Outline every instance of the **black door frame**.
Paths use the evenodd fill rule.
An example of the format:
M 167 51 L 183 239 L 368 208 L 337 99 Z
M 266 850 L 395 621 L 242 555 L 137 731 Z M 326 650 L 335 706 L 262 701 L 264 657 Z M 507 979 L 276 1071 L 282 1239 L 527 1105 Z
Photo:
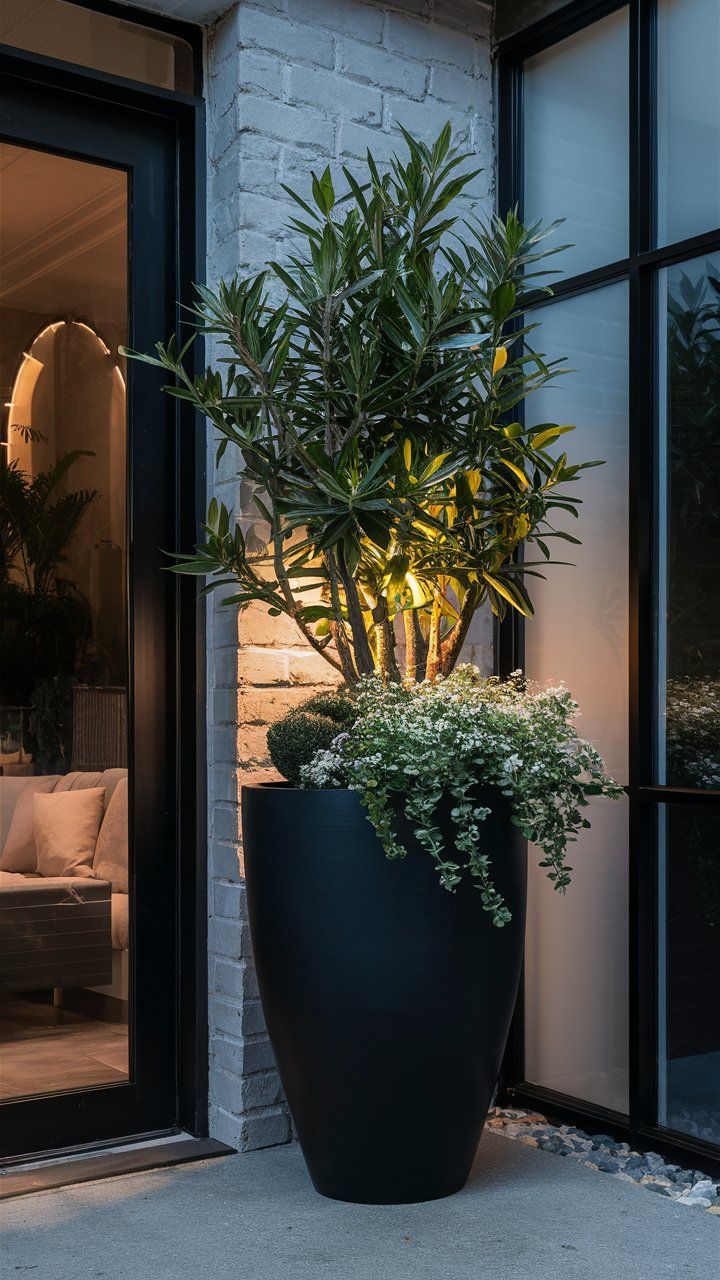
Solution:
M 201 1137 L 207 1133 L 207 960 L 204 610 L 191 583 L 175 575 L 164 576 L 159 591 L 155 565 L 150 573 L 138 556 L 135 589 L 145 592 L 144 619 L 152 628 L 161 625 L 167 640 L 168 663 L 161 677 L 168 714 L 161 731 L 169 785 L 162 817 L 150 806 L 140 778 L 136 800 L 160 838 L 174 846 L 177 907 L 167 925 L 176 962 L 171 1053 L 174 1064 L 147 1075 L 143 1092 L 132 1097 L 133 1084 L 42 1097 L 18 1104 L 8 1103 L 0 1112 L 9 1160 L 111 1146 L 133 1137 L 186 1131 Z M 193 282 L 205 279 L 205 120 L 203 99 L 144 85 L 0 45 L 0 75 L 4 86 L 32 92 L 39 105 L 53 95 L 86 118 L 88 132 L 93 133 L 95 115 L 137 124 L 136 137 L 146 132 L 166 140 L 171 191 L 166 181 L 163 198 L 172 215 L 166 276 L 172 283 L 172 296 L 164 298 L 164 332 L 142 334 L 145 347 L 184 324 L 180 305 L 191 300 Z M 163 378 L 146 366 L 130 363 L 128 386 L 138 438 L 149 439 L 153 424 L 143 402 L 162 414 L 165 434 L 160 440 L 156 415 L 154 429 L 165 477 L 165 538 L 172 537 L 175 548 L 193 547 L 200 513 L 204 508 L 205 442 L 191 408 L 159 391 Z M 199 87 L 201 36 L 199 29 L 117 5 L 85 5 L 172 31 L 190 41 L 195 52 Z M 136 533 L 147 542 L 157 528 L 152 488 L 135 467 Z M 55 121 L 42 130 L 40 147 L 92 159 L 92 140 L 74 147 Z M 136 688 L 136 717 L 131 753 L 141 760 L 153 724 L 143 722 L 142 690 Z M 0 135 L 13 139 L 4 124 L 0 106 Z M 172 1096 L 159 1095 L 172 1076 Z M 148 254 L 137 238 L 131 252 Z M 194 356 L 202 369 L 202 351 L 198 342 Z M 34 146 L 29 125 L 25 143 Z M 153 893 L 159 906 L 157 876 Z
M 516 1104 L 543 1108 L 563 1122 L 597 1126 L 642 1148 L 652 1147 L 673 1159 L 689 1161 L 716 1174 L 720 1169 L 720 1152 L 715 1144 L 660 1127 L 655 1120 L 657 1088 L 657 903 L 655 828 L 660 803 L 720 803 L 720 793 L 653 785 L 654 719 L 657 709 L 654 676 L 656 409 L 655 374 L 657 366 L 654 286 L 656 269 L 720 248 L 720 228 L 666 247 L 653 247 L 656 164 L 654 116 L 656 97 L 656 0 L 577 0 L 498 44 L 499 135 L 498 207 L 502 215 L 523 201 L 522 150 L 522 62 L 615 11 L 629 10 L 629 257 L 553 285 L 555 299 L 570 297 L 622 280 L 629 284 L 629 503 L 630 539 L 629 572 L 629 796 L 629 910 L 630 1095 L 628 1116 L 528 1083 L 524 1074 L 524 1018 L 522 982 L 503 1071 L 503 1098 Z M 517 614 L 496 629 L 496 666 L 501 675 L 524 665 L 524 622 Z

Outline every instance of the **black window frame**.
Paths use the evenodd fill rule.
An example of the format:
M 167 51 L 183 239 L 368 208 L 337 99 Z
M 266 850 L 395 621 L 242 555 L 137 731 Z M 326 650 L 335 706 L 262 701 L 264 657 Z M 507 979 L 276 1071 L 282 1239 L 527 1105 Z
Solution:
M 629 1113 L 625 1115 L 530 1084 L 524 1077 L 524 1021 L 522 983 L 503 1070 L 502 1100 L 508 1104 L 538 1107 L 566 1122 L 603 1129 L 644 1149 L 649 1147 L 717 1174 L 720 1169 L 720 1146 L 661 1126 L 656 1122 L 658 1049 L 657 816 L 661 803 L 720 805 L 720 790 L 706 791 L 655 784 L 654 757 L 658 707 L 655 673 L 657 530 L 657 489 L 658 347 L 656 282 L 661 269 L 720 249 L 720 227 L 661 247 L 655 247 L 657 70 L 656 63 L 657 0 L 577 0 L 499 43 L 497 47 L 498 123 L 498 207 L 501 214 L 523 203 L 522 70 L 525 60 L 621 9 L 629 13 L 629 232 L 627 257 L 555 283 L 553 300 L 539 295 L 529 305 L 546 305 L 618 282 L 629 283 L 629 696 L 628 719 L 629 767 L 629 1006 L 630 1010 Z M 495 629 L 496 668 L 501 675 L 524 665 L 524 626 L 518 614 Z
M 191 49 L 193 65 L 193 95 L 113 74 L 106 73 L 85 64 L 76 64 L 32 52 L 21 47 L 4 45 L 0 41 L 0 47 L 37 59 L 40 64 L 69 67 L 74 67 L 78 73 L 109 83 L 132 86 L 155 95 L 169 95 L 177 101 L 194 102 L 202 106 L 203 82 L 204 34 L 202 26 L 184 20 L 168 17 L 160 13 L 118 0 L 67 0 L 76 7 L 82 8 L 151 30 L 163 31 L 185 42 Z
M 206 610 L 193 582 L 176 577 L 171 622 L 174 720 L 178 733 L 166 766 L 173 775 L 178 802 L 175 818 L 178 909 L 173 926 L 177 942 L 175 1119 L 171 1127 L 149 1133 L 107 1133 L 95 1139 L 84 1134 L 73 1147 L 54 1144 L 42 1147 L 31 1127 L 25 1149 L 0 1161 L 2 1167 L 82 1152 L 105 1151 L 129 1141 L 183 1133 L 202 1140 L 208 1135 L 207 800 L 206 757 Z M 175 134 L 175 241 L 172 249 L 175 271 L 174 327 L 178 333 L 187 320 L 182 305 L 191 299 L 194 284 L 206 278 L 206 105 L 202 96 L 204 35 L 202 27 L 111 0 L 72 0 L 76 5 L 181 37 L 193 48 L 194 94 L 170 90 L 0 43 L 0 73 L 45 88 L 85 96 L 91 112 L 93 99 L 123 111 L 151 113 L 166 121 Z M 175 466 L 174 536 L 177 548 L 192 549 L 205 509 L 206 453 L 204 433 L 198 429 L 194 409 L 175 399 L 172 408 Z M 51 1095 L 64 1117 L 77 1109 L 76 1093 Z M 196 372 L 204 371 L 204 344 L 198 339 L 189 358 Z

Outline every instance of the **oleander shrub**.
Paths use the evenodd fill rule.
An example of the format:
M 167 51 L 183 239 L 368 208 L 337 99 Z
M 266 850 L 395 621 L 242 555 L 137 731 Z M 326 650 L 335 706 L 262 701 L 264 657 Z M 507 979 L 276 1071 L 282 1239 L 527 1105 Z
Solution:
M 351 684 L 376 672 L 388 681 L 432 679 L 453 670 L 477 610 L 533 612 L 529 587 L 560 546 L 579 540 L 555 524 L 556 513 L 576 512 L 581 499 L 571 491 L 590 462 L 569 457 L 562 444 L 573 424 L 535 421 L 519 406 L 563 371 L 564 358 L 546 358 L 536 347 L 538 325 L 526 311 L 527 297 L 550 292 L 548 258 L 564 246 L 546 247 L 549 226 L 523 224 L 515 211 L 480 222 L 463 196 L 476 176 L 472 155 L 453 146 L 448 124 L 431 146 L 404 133 L 407 150 L 382 172 L 369 152 L 364 178 L 344 169 L 345 191 L 336 191 L 329 169 L 312 177 L 307 197 L 288 189 L 298 211 L 290 226 L 291 253 L 261 273 L 198 288 L 197 329 L 212 340 L 215 362 L 202 374 L 193 370 L 192 335 L 182 349 L 174 337 L 148 355 L 133 354 L 170 374 L 169 392 L 195 406 L 203 432 L 209 422 L 225 469 L 232 458 L 254 501 L 242 514 L 211 500 L 201 545 L 177 558 L 176 571 L 197 576 L 225 593 L 223 602 L 244 609 L 254 602 L 293 619 L 305 641 Z

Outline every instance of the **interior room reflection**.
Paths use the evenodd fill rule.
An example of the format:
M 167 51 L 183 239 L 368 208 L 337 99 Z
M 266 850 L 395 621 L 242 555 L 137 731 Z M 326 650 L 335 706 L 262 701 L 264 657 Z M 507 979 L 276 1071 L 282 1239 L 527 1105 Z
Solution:
M 659 676 L 659 705 L 656 772 L 659 782 L 704 793 L 720 791 L 720 597 L 713 587 L 720 555 L 720 257 L 716 252 L 663 270 L 658 281 L 659 333 L 665 361 L 661 372 L 658 477 L 661 517 L 658 543 L 659 619 L 656 647 Z M 717 1144 L 720 1139 L 720 924 L 720 804 L 709 802 L 663 806 L 658 819 L 659 1036 L 658 1113 L 661 1124 Z
M 127 329 L 127 180 L 125 172 L 15 145 L 0 144 L 0 737 L 0 1100 L 103 1085 L 128 1079 L 129 922 L 127 720 L 126 394 L 123 362 L 118 353 Z

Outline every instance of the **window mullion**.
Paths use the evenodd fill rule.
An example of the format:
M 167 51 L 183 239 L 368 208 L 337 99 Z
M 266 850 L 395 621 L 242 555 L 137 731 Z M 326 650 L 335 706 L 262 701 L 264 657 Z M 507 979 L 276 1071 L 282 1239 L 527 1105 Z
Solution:
M 655 946 L 657 914 L 655 871 L 656 823 L 637 798 L 638 789 L 653 782 L 656 697 L 655 691 L 656 513 L 657 441 L 656 427 L 656 369 L 657 363 L 655 273 L 641 268 L 641 255 L 651 250 L 654 240 L 656 193 L 656 94 L 655 49 L 656 0 L 631 0 L 630 69 L 630 382 L 629 386 L 630 516 L 630 787 L 631 791 L 630 828 L 630 1121 L 633 1132 L 655 1123 L 657 1095 L 657 1047 Z

